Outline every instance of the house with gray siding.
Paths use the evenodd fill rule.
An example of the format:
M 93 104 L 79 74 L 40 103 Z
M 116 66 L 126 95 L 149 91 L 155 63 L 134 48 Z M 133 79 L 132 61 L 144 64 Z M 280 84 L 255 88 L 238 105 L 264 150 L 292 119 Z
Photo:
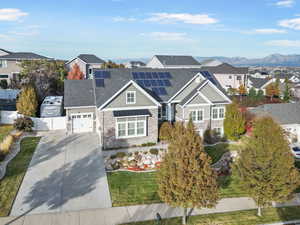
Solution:
M 21 69 L 20 65 L 22 61 L 27 60 L 50 60 L 50 58 L 44 56 L 29 52 L 12 52 L 4 49 L 0 49 L 0 80 L 6 80 L 9 85 L 11 81 L 11 79 L 17 79 L 18 75 L 21 71 Z
M 108 70 L 96 69 L 92 70 L 94 75 L 93 79 L 81 80 L 65 80 L 65 87 L 64 106 L 66 110 L 67 122 L 67 129 L 69 133 L 92 132 L 96 132 L 99 134 L 103 148 L 112 148 L 139 145 L 150 142 L 158 142 L 159 125 L 164 121 L 170 121 L 170 122 L 181 121 L 187 123 L 191 117 L 198 131 L 201 136 L 207 128 L 213 129 L 223 135 L 223 122 L 225 115 L 225 106 L 231 102 L 214 76 L 210 72 L 191 69 L 164 69 L 136 68 L 134 69 L 106 69 Z
M 91 54 L 80 54 L 75 58 L 71 60 L 66 63 L 66 67 L 68 71 L 71 71 L 74 65 L 76 64 L 79 66 L 80 70 L 84 75 L 85 79 L 88 79 L 93 76 L 93 72 L 92 74 L 93 69 L 100 68 L 101 68 L 105 61 L 99 58 L 95 55 Z
M 177 68 L 199 68 L 202 66 L 201 65 L 195 58 L 191 56 L 181 55 L 154 55 L 151 60 L 147 63 L 146 67 L 153 68 L 168 68 L 172 69 Z

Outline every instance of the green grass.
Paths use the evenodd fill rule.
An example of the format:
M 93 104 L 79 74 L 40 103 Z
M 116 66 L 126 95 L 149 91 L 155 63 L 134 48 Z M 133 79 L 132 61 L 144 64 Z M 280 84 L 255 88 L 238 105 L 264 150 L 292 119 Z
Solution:
M 2 141 L 4 137 L 10 133 L 13 129 L 13 126 L 11 125 L 0 125 L 0 142 Z
M 140 204 L 148 204 L 160 202 L 159 197 L 157 193 L 157 188 L 156 177 L 155 172 L 136 173 L 130 172 L 114 172 L 110 173 L 107 173 L 108 181 L 110 189 L 113 206 L 135 205 Z
M 7 168 L 6 175 L 0 182 L 0 216 L 8 216 L 11 209 L 12 205 L 27 169 L 30 162 L 33 154 L 38 143 L 39 143 L 40 137 L 25 137 L 21 142 L 21 150 L 19 154 L 10 162 Z
M 254 225 L 284 221 L 289 221 L 296 220 L 300 219 L 300 207 L 298 206 L 296 207 L 272 208 L 263 209 L 263 216 L 261 217 L 256 216 L 256 210 L 239 211 L 235 212 L 225 213 L 211 214 L 195 216 L 188 217 L 188 225 Z M 160 225 L 181 225 L 181 218 L 174 218 L 170 219 L 166 219 L 161 222 Z M 157 221 L 146 221 L 144 222 L 140 222 L 124 224 L 122 225 L 157 225 Z

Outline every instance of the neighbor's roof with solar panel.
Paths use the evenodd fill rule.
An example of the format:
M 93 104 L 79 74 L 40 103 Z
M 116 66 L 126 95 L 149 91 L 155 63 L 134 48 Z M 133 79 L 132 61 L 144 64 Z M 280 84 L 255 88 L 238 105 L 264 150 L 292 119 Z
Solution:
M 199 72 L 213 83 L 219 88 L 221 87 L 214 76 L 209 73 L 205 71 L 199 71 L 199 69 L 161 69 L 141 68 L 127 69 L 121 68 L 123 69 L 94 69 L 94 81 L 95 87 L 96 103 L 97 107 L 101 106 L 104 103 L 109 99 L 125 85 L 132 79 L 159 102 L 166 102 L 172 97 Z M 82 91 L 76 90 L 80 93 Z

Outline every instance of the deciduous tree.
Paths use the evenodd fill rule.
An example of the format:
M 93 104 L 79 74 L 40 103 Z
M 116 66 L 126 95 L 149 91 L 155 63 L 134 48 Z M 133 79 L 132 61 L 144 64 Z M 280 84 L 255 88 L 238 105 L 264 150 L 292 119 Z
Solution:
M 246 126 L 245 128 L 246 122 L 242 112 L 239 109 L 238 103 L 234 102 L 231 104 L 226 106 L 226 112 L 224 122 L 224 131 L 226 138 L 230 139 L 231 140 L 238 140 L 242 134 L 246 133 L 245 132 Z
M 247 94 L 247 90 L 245 86 L 242 84 L 241 84 L 238 89 L 239 94 L 242 95 L 246 95 Z
M 279 87 L 276 83 L 277 82 L 272 82 L 274 83 L 270 83 L 266 88 L 266 95 L 271 98 L 271 101 L 273 101 L 273 97 L 275 96 L 279 96 L 280 92 Z
M 258 206 L 258 215 L 261 216 L 261 208 L 270 204 L 272 201 L 281 202 L 288 200 L 292 195 L 294 190 L 299 186 L 300 182 L 299 172 L 294 165 L 294 159 L 290 151 L 289 144 L 285 136 L 282 128 L 269 117 L 263 117 L 255 120 L 253 127 L 252 135 L 247 142 L 246 147 L 241 153 L 237 162 L 237 168 L 239 173 L 242 186 L 256 202 Z
M 82 80 L 84 78 L 84 74 L 83 73 L 80 69 L 79 65 L 76 63 L 75 63 L 72 68 L 71 71 L 68 72 L 68 74 L 67 79 L 70 80 Z
M 16 104 L 17 109 L 18 113 L 22 114 L 26 116 L 32 116 L 32 117 L 36 116 L 37 109 L 38 105 L 37 95 L 34 87 L 29 85 L 27 85 L 22 88 L 22 89 Z
M 126 67 L 122 64 L 118 64 L 110 60 L 107 60 L 109 61 L 104 63 L 104 65 L 103 63 L 101 67 L 104 69 L 111 68 L 124 68 Z
M 201 139 L 196 131 L 191 119 L 186 129 L 183 125 L 177 124 L 175 127 L 177 138 L 173 138 L 168 148 L 168 151 L 165 156 L 158 173 L 158 182 L 159 188 L 158 192 L 161 199 L 168 204 L 175 207 L 183 207 L 183 219 L 182 223 L 186 225 L 187 208 L 195 208 L 193 207 L 202 208 L 210 208 L 215 206 L 219 196 L 218 191 L 217 176 L 215 172 L 211 167 L 211 160 L 204 150 Z

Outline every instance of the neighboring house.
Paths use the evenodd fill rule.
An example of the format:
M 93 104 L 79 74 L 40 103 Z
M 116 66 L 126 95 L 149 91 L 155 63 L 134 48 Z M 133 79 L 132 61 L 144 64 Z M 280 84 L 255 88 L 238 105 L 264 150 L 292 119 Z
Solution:
M 176 68 L 199 68 L 202 66 L 201 65 L 196 59 L 191 56 L 170 55 L 169 55 L 154 55 L 151 60 L 147 63 L 146 67 L 151 68 L 171 68 L 169 69 Z
M 140 61 L 131 61 L 127 63 L 125 63 L 125 68 L 137 68 L 146 67 L 146 64 L 144 62 Z
M 292 74 L 278 74 L 274 76 L 274 79 L 279 79 L 281 83 L 284 83 L 287 78 L 289 82 L 295 83 L 299 83 L 300 81 L 300 77 L 296 75 Z
M 158 142 L 159 123 L 166 120 L 171 122 L 178 121 L 188 122 L 189 118 L 192 118 L 200 135 L 208 128 L 214 129 L 222 135 L 223 133 L 223 120 L 225 116 L 225 106 L 231 102 L 229 98 L 223 93 L 221 88 L 215 77 L 206 71 L 202 71 L 186 69 L 126 69 L 94 70 L 94 79 L 84 80 L 66 80 L 64 101 L 67 118 L 67 128 L 69 133 L 86 132 L 98 132 L 101 138 L 101 142 L 104 148 L 111 148 L 138 145 L 149 142 Z
M 223 88 L 227 91 L 230 88 L 238 89 L 240 85 L 247 85 L 247 81 L 248 69 L 247 67 L 235 67 L 227 63 L 223 63 L 216 66 L 205 66 L 201 67 L 201 70 L 206 70 L 214 74 L 214 75 Z
M 20 63 L 25 60 L 50 60 L 50 58 L 33 53 L 29 52 L 13 52 L 2 49 L 0 49 L 0 80 L 5 80 L 10 84 L 11 79 L 17 79 L 18 75 L 21 71 Z
M 263 94 L 266 95 L 266 87 L 273 82 L 273 79 L 265 78 L 258 78 L 250 76 L 248 78 L 247 87 L 248 93 L 250 89 L 253 88 L 257 91 L 261 90 L 265 93 Z
M 87 79 L 92 78 L 93 74 L 93 69 L 97 68 L 101 68 L 105 61 L 92 54 L 80 54 L 75 58 L 67 62 L 66 65 L 68 71 L 71 71 L 74 65 L 77 64 L 82 72 L 83 72 L 85 79 Z
M 268 104 L 259 106 L 255 108 L 248 110 L 252 113 L 253 113 L 258 116 L 271 116 L 275 121 L 281 125 L 283 129 L 289 133 L 289 137 L 291 141 L 292 140 L 296 137 L 299 142 L 300 138 L 300 103 L 283 103 L 279 104 Z
M 203 61 L 202 60 L 201 65 L 204 67 L 213 67 L 218 66 L 224 63 L 220 61 L 215 59 L 208 59 Z

